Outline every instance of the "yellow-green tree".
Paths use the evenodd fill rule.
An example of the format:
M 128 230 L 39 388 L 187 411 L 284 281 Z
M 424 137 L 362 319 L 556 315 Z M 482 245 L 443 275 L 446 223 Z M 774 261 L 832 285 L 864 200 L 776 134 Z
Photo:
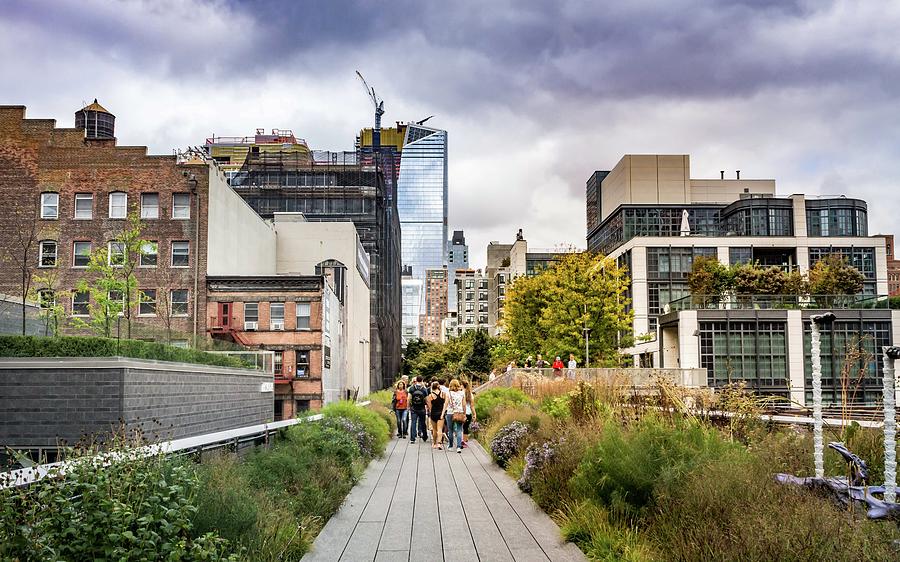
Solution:
M 566 358 L 572 352 L 581 365 L 585 363 L 584 328 L 590 329 L 590 364 L 595 365 L 620 365 L 623 359 L 618 349 L 632 344 L 632 313 L 627 292 L 630 281 L 624 268 L 618 266 L 615 260 L 598 254 L 586 252 L 566 255 L 553 265 L 534 276 L 517 278 L 508 289 L 503 311 L 503 325 L 512 345 L 523 354 L 542 353 L 546 356 L 559 356 Z

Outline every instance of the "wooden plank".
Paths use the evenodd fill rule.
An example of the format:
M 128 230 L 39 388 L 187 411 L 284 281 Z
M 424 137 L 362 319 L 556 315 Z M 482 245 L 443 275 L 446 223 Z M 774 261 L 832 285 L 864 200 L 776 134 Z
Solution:
M 442 546 L 445 560 L 458 559 L 468 553 L 475 554 L 475 546 L 462 505 L 455 479 L 456 475 L 451 471 L 448 456 L 458 453 L 438 450 L 433 452 L 441 528 L 444 537 Z
M 435 478 L 434 459 L 430 445 L 420 442 L 409 447 L 419 447 L 417 481 L 415 491 L 411 546 L 409 558 L 410 562 L 443 562 L 442 534 L 438 510 L 437 487 Z
M 417 479 L 418 461 L 420 448 L 415 445 L 411 445 L 404 439 L 397 446 L 406 449 L 404 458 L 394 490 L 378 549 L 380 553 L 384 551 L 398 551 L 398 560 L 403 559 L 401 552 L 406 551 L 407 558 L 411 545 L 412 529 Z
M 396 446 L 396 442 L 390 442 L 387 447 L 384 457 L 371 461 L 360 481 L 350 492 L 338 512 L 327 523 L 314 542 L 312 549 L 303 558 L 303 562 L 337 562 L 345 549 L 358 522 L 369 501 L 377 482 Z

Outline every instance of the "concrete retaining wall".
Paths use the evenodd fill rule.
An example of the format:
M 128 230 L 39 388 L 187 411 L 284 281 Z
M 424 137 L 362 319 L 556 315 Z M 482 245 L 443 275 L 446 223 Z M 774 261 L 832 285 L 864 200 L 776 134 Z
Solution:
M 123 425 L 129 430 L 141 429 L 148 440 L 166 440 L 192 436 L 273 421 L 273 400 L 272 375 L 250 370 L 113 357 L 109 358 L 66 358 L 0 359 L 0 446 L 24 449 L 54 449 L 62 442 L 71 446 L 89 436 L 102 438 Z

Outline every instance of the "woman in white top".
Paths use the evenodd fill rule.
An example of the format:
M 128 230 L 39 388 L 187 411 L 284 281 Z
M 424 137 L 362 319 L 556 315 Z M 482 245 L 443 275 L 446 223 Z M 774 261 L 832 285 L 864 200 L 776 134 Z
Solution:
M 466 400 L 466 394 L 458 379 L 453 379 L 450 383 L 446 410 L 448 415 L 452 416 L 452 428 L 450 434 L 449 450 L 452 451 L 454 446 L 458 448 L 458 453 L 462 453 L 463 445 L 463 428 L 466 418 L 465 410 Z

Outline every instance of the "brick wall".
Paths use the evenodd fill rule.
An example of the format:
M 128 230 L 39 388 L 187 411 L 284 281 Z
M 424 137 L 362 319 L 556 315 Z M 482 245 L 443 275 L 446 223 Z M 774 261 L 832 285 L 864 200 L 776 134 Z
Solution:
M 141 428 L 150 440 L 167 440 L 204 434 L 268 422 L 273 418 L 273 392 L 260 392 L 261 384 L 271 380 L 267 374 L 247 370 L 118 358 L 100 358 L 52 360 L 32 359 L 0 359 L 0 443 L 13 448 L 56 447 L 61 439 L 72 446 L 85 435 L 104 435 L 119 427 L 122 420 L 129 429 Z
M 194 332 L 193 301 L 197 297 L 197 334 L 205 335 L 205 274 L 206 270 L 209 167 L 205 164 L 178 164 L 173 156 L 149 156 L 146 147 L 119 147 L 113 142 L 87 142 L 79 130 L 55 128 L 54 120 L 24 119 L 25 107 L 0 106 L 0 204 L 0 255 L 15 246 L 16 236 L 36 223 L 39 240 L 57 241 L 57 287 L 64 292 L 71 291 L 87 274 L 85 270 L 74 266 L 73 245 L 77 240 L 91 242 L 92 249 L 106 246 L 126 224 L 126 220 L 109 218 L 110 192 L 125 192 L 129 212 L 140 212 L 142 192 L 159 194 L 159 219 L 142 219 L 142 238 L 158 242 L 158 266 L 138 268 L 136 272 L 140 288 L 167 292 L 172 289 L 187 289 L 189 293 L 188 316 L 173 318 L 171 328 L 181 338 Z M 14 263 L 0 260 L 0 292 L 19 296 L 21 272 Z M 132 314 L 135 337 L 159 337 L 166 324 L 160 317 L 137 317 L 136 309 Z M 189 241 L 189 265 L 185 268 L 170 268 L 172 241 Z M 92 219 L 74 219 L 75 193 L 92 194 Z M 40 219 L 41 193 L 58 193 L 58 218 Z M 172 218 L 174 193 L 190 193 L 190 218 L 186 220 Z M 38 249 L 35 245 L 27 257 L 38 272 Z M 69 312 L 72 297 L 63 294 L 59 299 Z M 198 295 L 194 294 L 195 271 L 199 272 Z

